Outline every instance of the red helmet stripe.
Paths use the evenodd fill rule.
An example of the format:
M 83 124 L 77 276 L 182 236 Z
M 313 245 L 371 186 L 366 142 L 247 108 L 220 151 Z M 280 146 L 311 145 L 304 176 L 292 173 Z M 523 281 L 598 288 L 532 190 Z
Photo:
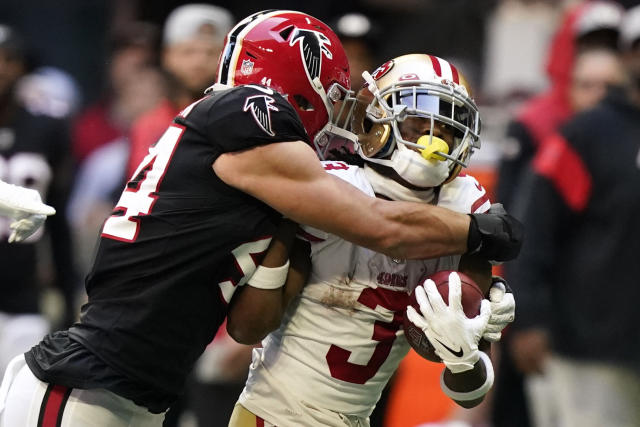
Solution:
M 288 10 L 279 10 L 271 9 L 258 12 L 246 18 L 240 22 L 230 31 L 219 66 L 218 75 L 218 83 L 230 85 L 234 85 L 235 73 L 242 48 L 244 37 L 254 28 L 259 24 L 268 18 L 282 14 L 303 14 L 305 13 Z
M 233 85 L 234 81 L 235 71 L 239 55 L 242 49 L 242 42 L 246 34 L 258 24 L 267 18 L 283 12 L 282 10 L 272 10 L 258 12 L 242 20 L 231 30 L 227 36 L 226 44 L 220 61 L 217 82 L 223 84 Z
M 439 60 L 440 59 L 432 55 L 429 55 L 430 58 L 432 63 L 433 68 L 435 72 L 438 77 L 442 77 L 442 72 Z
M 449 64 L 451 68 L 452 75 L 452 79 L 454 83 L 458 84 L 460 83 L 458 70 L 457 69 L 453 64 Z

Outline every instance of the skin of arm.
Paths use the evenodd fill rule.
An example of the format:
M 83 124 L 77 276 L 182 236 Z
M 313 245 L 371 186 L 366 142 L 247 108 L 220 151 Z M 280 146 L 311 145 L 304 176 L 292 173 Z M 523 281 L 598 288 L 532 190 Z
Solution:
M 466 252 L 470 217 L 440 207 L 408 202 L 386 201 L 369 196 L 347 183 L 325 172 L 311 147 L 301 141 L 268 144 L 241 151 L 222 154 L 213 163 L 214 172 L 227 184 L 251 195 L 264 202 L 298 223 L 303 223 L 339 236 L 354 243 L 395 258 L 414 259 L 424 259 Z
M 227 331 L 231 337 L 239 343 L 251 345 L 259 342 L 269 333 L 279 327 L 285 310 L 291 301 L 302 289 L 306 282 L 310 267 L 310 248 L 308 243 L 294 238 L 297 224 L 284 219 L 272 240 L 261 265 L 265 267 L 278 267 L 284 265 L 289 258 L 290 263 L 289 270 L 285 284 L 280 288 L 271 290 L 254 288 L 248 284 L 237 290 L 230 304 L 227 320 Z

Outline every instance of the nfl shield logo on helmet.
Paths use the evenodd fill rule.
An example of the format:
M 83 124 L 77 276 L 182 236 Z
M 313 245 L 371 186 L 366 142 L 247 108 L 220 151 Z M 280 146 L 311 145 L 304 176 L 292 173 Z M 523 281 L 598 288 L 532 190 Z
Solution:
M 241 69 L 240 70 L 243 75 L 250 75 L 253 71 L 254 66 L 254 62 L 250 60 L 243 60 L 241 65 Z

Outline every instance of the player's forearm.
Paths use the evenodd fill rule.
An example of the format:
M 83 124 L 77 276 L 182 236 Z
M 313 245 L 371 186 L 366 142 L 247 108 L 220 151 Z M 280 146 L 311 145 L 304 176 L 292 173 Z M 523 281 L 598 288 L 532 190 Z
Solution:
M 492 266 L 487 260 L 477 255 L 466 254 L 461 257 L 458 270 L 471 278 L 480 288 L 485 296 L 490 289 L 492 282 Z
M 288 272 L 284 283 L 263 283 L 267 288 L 272 286 L 273 289 L 258 288 L 251 280 L 234 296 L 228 316 L 227 329 L 231 337 L 243 344 L 254 344 L 259 342 L 269 333 L 279 327 L 283 314 L 291 300 L 300 292 L 306 280 L 310 264 L 308 250 L 301 246 L 307 243 L 299 241 L 293 242 L 297 225 L 291 221 L 285 220 L 280 226 L 271 242 L 267 252 L 261 263 L 261 267 L 273 268 L 277 269 L 289 262 Z
M 473 369 L 459 373 L 454 374 L 447 367 L 443 372 L 441 378 L 441 387 L 446 394 L 459 405 L 465 408 L 473 408 L 481 403 L 493 384 L 494 378 L 493 366 L 491 361 L 485 353 L 475 364 Z
M 371 242 L 380 246 L 379 251 L 395 258 L 412 259 L 420 259 L 433 258 L 455 254 L 461 254 L 467 252 L 467 243 L 470 220 L 469 216 L 434 206 L 400 202 L 390 202 L 379 200 L 376 204 L 377 213 L 375 216 L 381 218 L 380 224 L 373 224 L 374 228 L 379 231 L 376 242 Z

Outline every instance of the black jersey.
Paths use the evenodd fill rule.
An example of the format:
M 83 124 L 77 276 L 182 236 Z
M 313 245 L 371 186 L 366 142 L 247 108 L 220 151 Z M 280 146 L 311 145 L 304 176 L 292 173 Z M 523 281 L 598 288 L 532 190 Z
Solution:
M 308 140 L 304 128 L 296 112 L 283 97 L 269 89 L 258 86 L 242 86 L 215 92 L 186 108 L 151 149 L 126 186 L 116 207 L 105 223 L 93 268 L 85 281 L 89 301 L 82 309 L 81 321 L 66 332 L 54 334 L 32 350 L 27 362 L 41 379 L 73 387 L 104 387 L 157 411 L 165 408 L 181 390 L 186 376 L 223 321 L 234 290 L 248 280 L 264 255 L 281 215 L 262 202 L 225 184 L 213 173 L 212 164 L 219 155 L 279 141 Z M 75 348 L 71 353 L 90 352 L 114 371 L 100 383 L 94 378 L 79 378 L 78 365 L 66 367 L 61 354 L 76 346 L 73 341 L 85 348 Z M 123 378 L 112 379 L 115 372 L 130 383 L 122 388 Z M 86 369 L 97 366 L 99 361 L 91 360 Z M 86 354 L 75 359 L 88 359 Z
M 47 220 L 46 225 L 23 242 L 11 244 L 7 242 L 10 232 L 9 224 L 13 221 L 5 216 L 0 218 L 0 311 L 10 313 L 39 313 L 38 303 L 40 285 L 37 273 L 37 264 L 36 245 L 40 241 L 45 229 L 51 231 L 56 279 L 61 289 L 66 290 L 73 286 L 70 239 L 65 219 L 65 197 L 69 190 L 69 171 L 64 169 L 69 158 L 69 145 L 68 124 L 65 120 L 42 115 L 33 114 L 20 105 L 12 104 L 8 108 L 0 125 L 0 178 L 6 182 L 35 189 L 39 192 L 44 200 L 56 208 L 57 214 Z

